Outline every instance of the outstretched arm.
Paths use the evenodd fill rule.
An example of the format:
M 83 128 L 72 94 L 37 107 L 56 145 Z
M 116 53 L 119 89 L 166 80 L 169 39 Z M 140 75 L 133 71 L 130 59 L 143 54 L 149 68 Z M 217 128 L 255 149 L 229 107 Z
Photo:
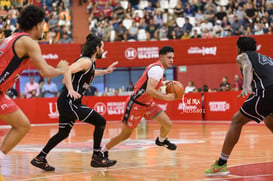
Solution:
M 57 76 L 63 74 L 68 68 L 68 62 L 61 60 L 56 69 L 55 67 L 54 67 L 48 64 L 42 56 L 41 50 L 37 42 L 31 39 L 30 37 L 24 36 L 25 37 L 21 37 L 15 45 L 16 51 L 16 52 L 18 55 L 22 55 L 29 56 L 33 63 L 37 68 L 40 72 L 43 77 L 49 78 Z
M 112 73 L 115 69 L 117 67 L 115 67 L 118 63 L 118 61 L 116 61 L 110 65 L 107 69 L 101 70 L 96 69 L 95 72 L 95 76 L 105 74 Z

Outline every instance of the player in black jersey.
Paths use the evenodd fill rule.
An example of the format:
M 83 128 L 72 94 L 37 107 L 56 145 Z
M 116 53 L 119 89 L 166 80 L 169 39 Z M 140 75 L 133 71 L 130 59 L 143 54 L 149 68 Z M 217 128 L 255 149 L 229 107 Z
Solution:
M 256 42 L 254 38 L 250 37 L 239 37 L 237 41 L 237 49 L 238 55 L 236 61 L 241 70 L 244 79 L 243 84 L 243 89 L 238 97 L 244 97 L 249 95 L 248 99 L 243 104 L 238 112 L 234 114 L 231 124 L 226 136 L 219 159 L 212 165 L 210 169 L 205 170 L 205 175 L 207 176 L 228 175 L 229 173 L 227 166 L 227 161 L 231 153 L 233 148 L 239 139 L 241 132 L 242 127 L 247 123 L 253 120 L 258 123 L 264 120 L 265 124 L 270 130 L 273 134 L 273 61 L 270 57 L 260 54 L 256 52 Z
M 46 157 L 50 151 L 58 144 L 66 138 L 67 138 L 76 120 L 94 125 L 95 127 L 93 134 L 93 154 L 91 164 L 92 167 L 108 167 L 113 166 L 116 162 L 116 160 L 108 160 L 108 152 L 102 152 L 100 147 L 106 123 L 105 119 L 93 109 L 83 105 L 81 101 L 82 97 L 92 81 L 95 75 L 98 75 L 110 73 L 115 69 L 115 65 L 119 62 L 115 62 L 106 69 L 102 70 L 96 70 L 95 65 L 96 58 L 101 59 L 104 49 L 104 44 L 101 39 L 91 34 L 89 34 L 86 39 L 85 45 L 84 43 L 81 48 L 81 55 L 69 68 L 71 75 L 71 80 L 67 79 L 59 97 L 58 98 L 57 103 L 59 114 L 59 128 L 58 133 L 51 137 L 46 145 L 42 150 L 31 162 L 31 164 L 46 171 L 52 171 L 56 169 L 47 163 Z M 68 90 L 74 90 L 80 94 L 80 98 L 76 99 L 70 97 Z

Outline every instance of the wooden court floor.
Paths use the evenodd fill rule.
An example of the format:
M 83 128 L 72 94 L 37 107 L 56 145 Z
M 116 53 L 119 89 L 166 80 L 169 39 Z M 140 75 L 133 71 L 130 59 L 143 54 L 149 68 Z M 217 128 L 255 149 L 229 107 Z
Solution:
M 90 161 L 92 153 L 92 139 L 93 127 L 89 125 L 80 123 L 75 125 L 69 137 L 51 152 L 47 158 L 50 164 L 57 169 L 53 172 L 46 172 L 34 167 L 30 163 L 31 159 L 38 153 L 47 141 L 57 130 L 57 125 L 32 126 L 31 130 L 15 149 L 4 159 L 2 163 L 0 180 L 11 181 L 35 181 L 39 180 L 44 181 L 99 181 L 173 181 L 222 180 L 267 180 L 265 181 L 273 180 L 273 136 L 269 130 L 263 125 L 249 124 L 244 127 L 241 137 L 233 152 L 228 163 L 230 169 L 231 175 L 223 177 L 205 177 L 202 172 L 209 167 L 218 158 L 225 135 L 229 126 L 229 122 L 221 123 L 217 122 L 205 124 L 201 122 L 192 121 L 186 122 L 175 122 L 172 130 L 168 138 L 179 145 L 177 151 L 170 151 L 163 147 L 158 147 L 154 145 L 154 140 L 159 133 L 159 125 L 154 122 L 148 124 L 142 123 L 139 126 L 134 132 L 130 139 L 122 143 L 110 151 L 110 159 L 117 159 L 118 163 L 113 167 L 106 169 L 99 169 L 90 167 Z M 108 122 L 104 137 L 103 144 L 110 138 L 119 133 L 121 126 L 121 122 Z M 7 132 L 7 128 L 1 126 L 0 131 L 1 138 Z

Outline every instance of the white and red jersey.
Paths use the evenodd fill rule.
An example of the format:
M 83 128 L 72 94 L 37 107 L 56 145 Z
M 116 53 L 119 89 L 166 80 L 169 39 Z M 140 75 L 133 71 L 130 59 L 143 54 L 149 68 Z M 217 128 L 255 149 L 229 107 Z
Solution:
M 19 58 L 16 53 L 14 47 L 15 42 L 21 37 L 24 36 L 29 36 L 29 34 L 25 33 L 15 33 L 5 39 L 0 45 L 0 92 L 6 93 L 5 92 L 11 87 L 12 87 L 15 82 L 15 78 L 17 74 L 19 74 L 23 71 L 25 66 L 29 61 L 29 57 L 25 57 Z
M 147 105 L 151 103 L 154 99 L 154 98 L 146 93 L 147 84 L 149 76 L 154 78 L 151 74 L 149 74 L 149 71 L 151 71 L 151 69 L 156 69 L 158 74 L 157 75 L 158 78 L 155 78 L 157 80 L 159 80 L 159 81 L 156 87 L 157 91 L 159 89 L 162 83 L 164 69 L 162 65 L 159 61 L 149 65 L 146 69 L 143 74 L 135 85 L 133 94 L 131 95 L 132 99 L 138 102 L 139 103 Z

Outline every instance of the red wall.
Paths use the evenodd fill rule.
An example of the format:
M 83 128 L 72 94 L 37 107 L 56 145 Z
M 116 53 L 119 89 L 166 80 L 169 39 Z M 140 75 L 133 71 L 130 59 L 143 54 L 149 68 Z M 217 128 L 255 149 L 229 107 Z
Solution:
M 186 65 L 186 71 L 184 72 L 179 72 L 179 67 L 177 67 L 177 79 L 185 86 L 187 85 L 188 81 L 192 80 L 195 84 L 196 87 L 199 88 L 203 86 L 204 84 L 208 85 L 211 89 L 215 88 L 219 88 L 219 86 L 221 82 L 223 76 L 227 76 L 228 78 L 228 82 L 232 85 L 234 81 L 234 75 L 237 74 L 241 76 L 240 70 L 236 63 L 232 63 L 228 64 L 218 64 L 198 65 Z

